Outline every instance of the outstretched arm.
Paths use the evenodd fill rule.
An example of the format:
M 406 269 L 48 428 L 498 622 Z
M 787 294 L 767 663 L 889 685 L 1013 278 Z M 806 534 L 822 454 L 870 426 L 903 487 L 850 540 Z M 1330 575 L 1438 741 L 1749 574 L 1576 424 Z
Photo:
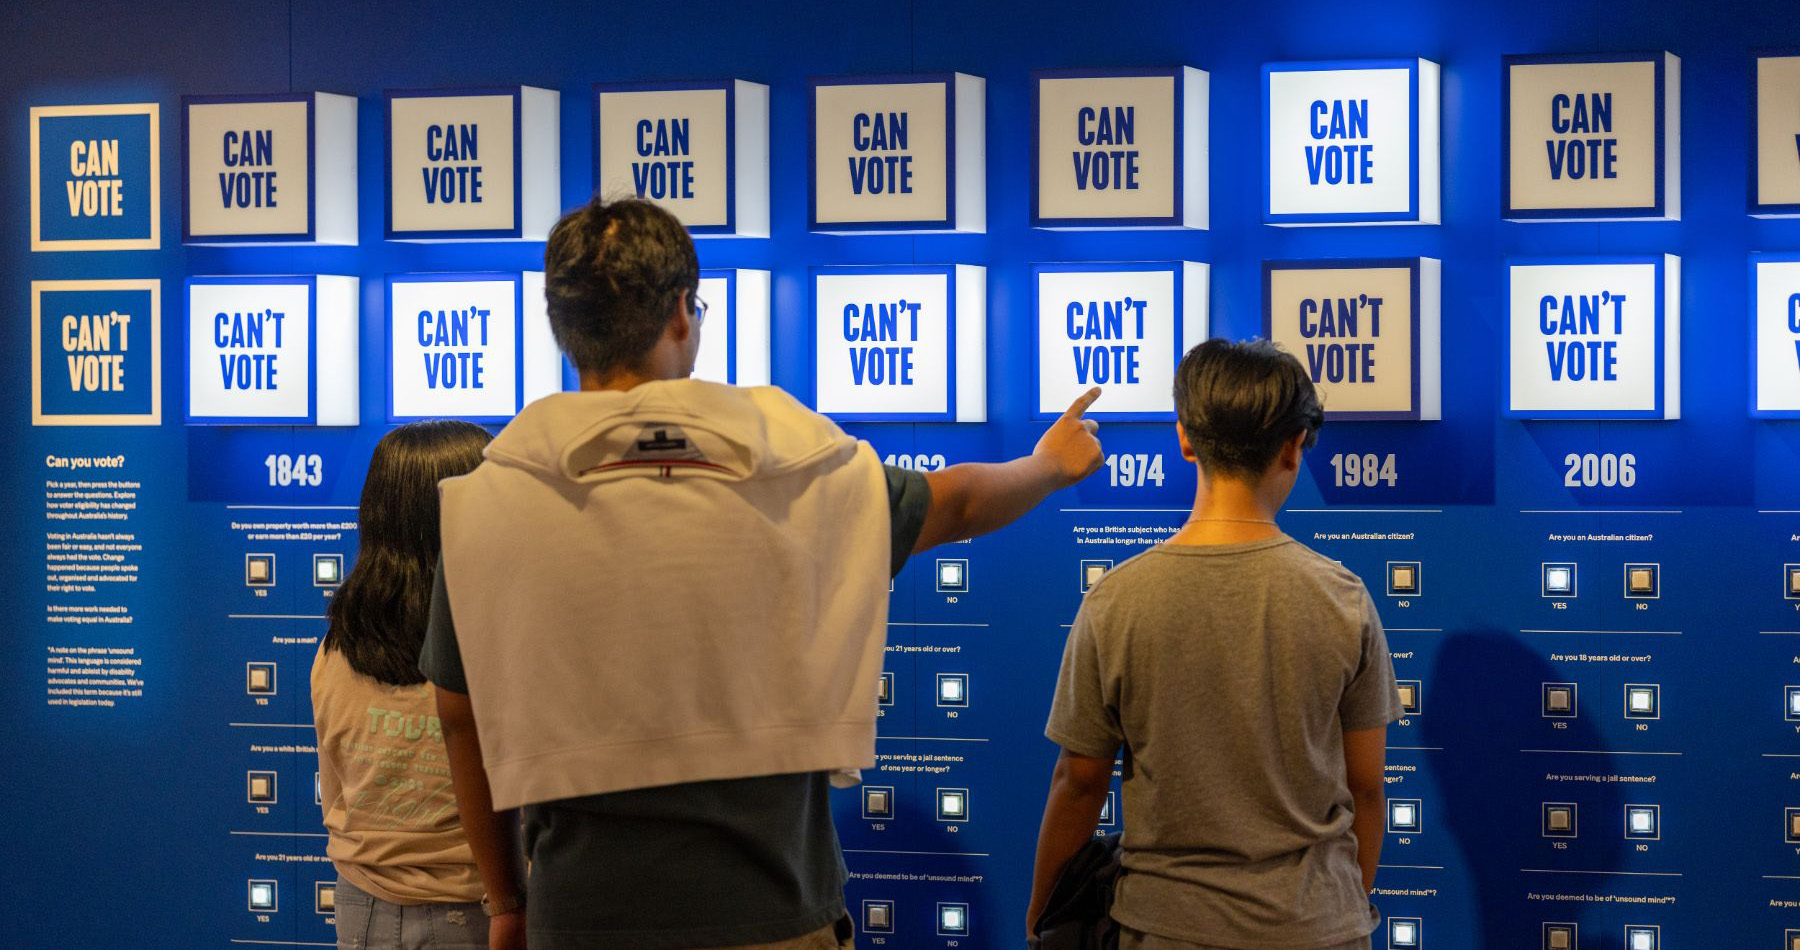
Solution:
M 917 554 L 935 546 L 994 531 L 1019 519 L 1054 491 L 1075 484 L 1096 470 L 1104 459 L 1095 422 L 1082 417 L 1101 392 L 1097 386 L 1080 396 L 1041 438 L 1030 455 L 1003 463 L 963 463 L 925 474 L 931 490 L 931 504 L 913 551 Z

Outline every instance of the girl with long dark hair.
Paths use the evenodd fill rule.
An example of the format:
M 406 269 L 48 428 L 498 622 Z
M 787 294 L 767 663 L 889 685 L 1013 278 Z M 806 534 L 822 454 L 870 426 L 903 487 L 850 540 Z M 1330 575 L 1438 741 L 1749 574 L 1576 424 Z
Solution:
M 487 947 L 488 925 L 479 905 L 483 888 L 458 815 L 434 696 L 419 669 L 439 551 L 439 480 L 470 473 L 480 462 L 490 434 L 478 426 L 457 420 L 401 425 L 382 438 L 374 450 L 360 502 L 360 551 L 355 565 L 329 605 L 329 629 L 315 660 L 310 678 L 318 744 L 321 803 L 329 836 L 327 852 L 336 869 L 335 914 L 340 950 L 397 950 L 430 947 L 458 950 Z

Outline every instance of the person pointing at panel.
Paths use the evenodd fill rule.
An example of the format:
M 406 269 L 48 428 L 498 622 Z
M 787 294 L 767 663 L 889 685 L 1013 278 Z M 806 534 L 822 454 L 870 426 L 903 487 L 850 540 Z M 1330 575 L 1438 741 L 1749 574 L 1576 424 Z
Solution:
M 874 764 L 875 698 L 884 650 L 888 585 L 910 554 L 998 529 L 1095 471 L 1103 459 L 1094 421 L 1082 418 L 1100 390 L 1084 393 L 1022 459 L 918 473 L 881 465 L 872 449 L 776 388 L 738 388 L 689 379 L 704 324 L 695 248 L 677 219 L 649 201 L 595 201 L 564 216 L 547 241 L 545 285 L 552 331 L 580 373 L 581 390 L 533 402 L 497 437 L 474 474 L 443 482 L 442 554 L 421 670 L 435 684 L 459 806 L 483 878 L 496 950 L 680 950 L 684 948 L 833 948 L 850 945 L 842 862 L 826 793 L 833 776 Z

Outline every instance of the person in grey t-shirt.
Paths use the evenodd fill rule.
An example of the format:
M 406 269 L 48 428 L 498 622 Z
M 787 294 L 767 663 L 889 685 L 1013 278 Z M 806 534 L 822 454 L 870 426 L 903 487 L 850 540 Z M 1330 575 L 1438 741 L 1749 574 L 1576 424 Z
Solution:
M 1034 924 L 1063 865 L 1092 834 L 1123 747 L 1123 862 L 1112 915 L 1121 925 L 1121 950 L 1332 950 L 1367 947 L 1378 916 L 1369 902 L 1383 838 L 1385 730 L 1401 713 L 1385 637 L 1370 596 L 1358 577 L 1282 533 L 1274 521 L 1324 420 L 1317 394 L 1300 362 L 1265 340 L 1238 344 L 1216 339 L 1193 348 L 1177 369 L 1174 391 L 1182 456 L 1198 465 L 1200 484 L 1192 515 L 1173 538 L 1111 570 L 1088 593 L 1069 635 L 1045 735 L 1061 746 L 1040 831 L 1028 928 Z

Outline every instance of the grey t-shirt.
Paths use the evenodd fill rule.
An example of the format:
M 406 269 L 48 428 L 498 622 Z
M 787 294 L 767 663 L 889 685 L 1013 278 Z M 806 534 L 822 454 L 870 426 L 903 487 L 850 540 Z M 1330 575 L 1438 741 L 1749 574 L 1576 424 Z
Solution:
M 1377 920 L 1361 885 L 1341 734 L 1383 726 L 1402 715 L 1384 633 L 1367 591 L 1355 575 L 1286 536 L 1245 544 L 1212 546 L 1160 545 L 1110 571 L 1086 596 L 1069 636 L 1045 735 L 1072 753 L 1105 759 L 1127 750 L 1122 804 L 1124 867 L 1112 915 L 1136 930 L 1201 944 L 1265 950 L 1317 947 L 1353 940 L 1369 933 Z
M 525 850 L 530 859 L 528 930 L 533 950 L 674 950 L 776 942 L 812 932 L 842 917 L 845 872 L 831 816 L 827 773 L 814 772 L 681 784 L 547 802 L 522 808 Z M 890 467 L 885 469 L 890 513 L 891 571 L 898 574 L 918 539 L 930 506 L 930 488 L 922 474 Z M 420 669 L 432 683 L 449 691 L 469 692 L 442 570 L 437 577 Z

